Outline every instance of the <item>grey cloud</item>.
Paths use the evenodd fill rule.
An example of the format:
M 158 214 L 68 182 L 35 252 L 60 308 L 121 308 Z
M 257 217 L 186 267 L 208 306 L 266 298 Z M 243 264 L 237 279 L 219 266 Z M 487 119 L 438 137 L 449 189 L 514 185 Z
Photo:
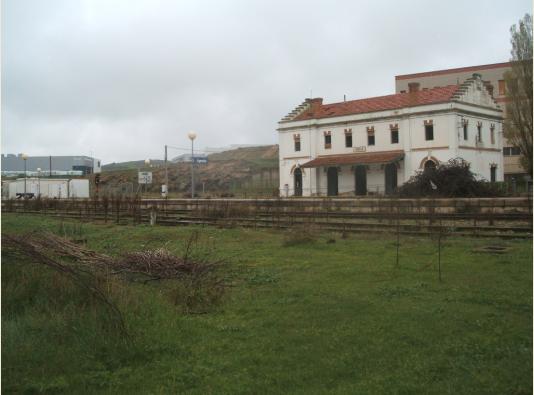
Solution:
M 431 2 L 418 0 L 400 2 L 312 1 L 81 1 L 6 0 L 2 5 L 2 151 L 45 155 L 88 154 L 91 150 L 106 162 L 162 156 L 163 144 L 188 145 L 186 134 L 189 129 L 198 130 L 198 147 L 244 143 L 270 144 L 276 142 L 276 122 L 313 91 L 313 96 L 323 96 L 327 102 L 342 100 L 344 93 L 350 99 L 393 93 L 395 74 L 503 61 L 509 58 L 509 27 L 532 8 L 529 1 L 494 2 L 476 1 Z

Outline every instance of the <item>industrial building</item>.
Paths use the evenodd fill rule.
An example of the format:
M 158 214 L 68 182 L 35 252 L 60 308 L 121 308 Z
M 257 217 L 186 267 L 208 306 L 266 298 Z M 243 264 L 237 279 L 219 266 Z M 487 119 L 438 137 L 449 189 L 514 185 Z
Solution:
M 101 160 L 87 156 L 27 156 L 25 160 L 23 154 L 1 154 L 1 169 L 3 175 L 9 175 L 24 174 L 25 170 L 29 174 L 37 174 L 39 168 L 42 175 L 66 175 L 73 171 L 81 172 L 83 175 L 101 172 Z
M 208 154 L 196 153 L 193 156 L 190 154 L 184 154 L 177 156 L 172 159 L 172 162 L 176 163 L 187 162 L 191 162 L 191 158 L 193 157 L 193 161 L 194 163 L 199 164 L 203 164 L 208 163 Z

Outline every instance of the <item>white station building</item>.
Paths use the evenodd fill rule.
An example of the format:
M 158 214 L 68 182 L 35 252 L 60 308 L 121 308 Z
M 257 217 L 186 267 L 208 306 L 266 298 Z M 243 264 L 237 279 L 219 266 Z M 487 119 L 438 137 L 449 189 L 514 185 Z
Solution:
M 494 182 L 503 180 L 503 154 L 502 112 L 478 74 L 474 74 L 463 83 L 421 90 L 418 83 L 412 83 L 406 93 L 328 104 L 323 104 L 322 98 L 307 99 L 279 122 L 280 196 L 319 196 L 389 194 L 418 172 L 453 158 L 462 158 L 470 164 L 472 170 L 479 178 Z

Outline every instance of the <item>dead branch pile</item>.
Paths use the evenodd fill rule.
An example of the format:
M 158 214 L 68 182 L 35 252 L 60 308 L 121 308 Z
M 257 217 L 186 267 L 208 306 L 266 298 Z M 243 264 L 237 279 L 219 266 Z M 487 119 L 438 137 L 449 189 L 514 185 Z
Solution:
M 114 262 L 114 267 L 117 272 L 123 272 L 143 274 L 150 277 L 155 280 L 178 278 L 184 275 L 189 275 L 194 277 L 198 277 L 206 274 L 214 269 L 219 263 L 201 263 L 175 256 L 165 249 L 159 249 L 140 252 L 126 253 Z
M 105 289 L 101 286 L 96 274 L 82 270 L 78 267 L 64 263 L 50 255 L 49 250 L 59 245 L 54 243 L 47 245 L 44 239 L 53 240 L 57 242 L 57 236 L 50 237 L 50 233 L 40 240 L 34 233 L 29 235 L 15 236 L 4 234 L 2 236 L 2 243 L 4 248 L 15 250 L 31 259 L 35 262 L 46 266 L 72 280 L 74 284 L 87 291 L 107 308 L 113 320 L 119 329 L 127 339 L 129 338 L 125 323 L 121 312 L 117 306 L 106 293 Z M 65 251 L 69 247 L 59 246 Z
M 48 232 L 33 232 L 20 237 L 19 239 L 24 239 L 25 243 L 37 251 L 43 252 L 64 258 L 70 258 L 83 265 L 96 266 L 100 267 L 113 265 L 113 259 L 107 255 L 96 252 L 86 248 L 67 239 Z M 14 240 L 12 236 L 10 240 Z
M 222 264 L 221 260 L 211 262 L 204 256 L 193 259 L 191 255 L 195 245 L 198 241 L 198 234 L 193 233 L 186 243 L 183 257 L 175 256 L 163 248 L 138 252 L 123 253 L 117 257 L 113 257 L 93 251 L 83 246 L 49 232 L 35 232 L 20 236 L 13 236 L 3 235 L 7 247 L 12 246 L 21 252 L 34 258 L 38 262 L 46 264 L 50 262 L 42 257 L 46 257 L 58 263 L 54 258 L 66 258 L 79 265 L 94 269 L 106 270 L 109 274 L 128 274 L 143 275 L 145 282 L 149 281 L 181 278 L 185 276 L 196 278 L 201 278 L 212 272 Z

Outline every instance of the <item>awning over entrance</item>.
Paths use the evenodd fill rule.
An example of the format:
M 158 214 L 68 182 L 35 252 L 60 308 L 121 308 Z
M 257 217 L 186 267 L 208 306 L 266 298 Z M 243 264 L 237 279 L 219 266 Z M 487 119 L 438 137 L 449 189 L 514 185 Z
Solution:
M 404 156 L 404 151 L 400 150 L 394 151 L 387 151 L 371 152 L 347 154 L 320 156 L 300 166 L 305 168 L 322 167 L 348 165 L 385 164 L 395 162 L 402 159 Z

